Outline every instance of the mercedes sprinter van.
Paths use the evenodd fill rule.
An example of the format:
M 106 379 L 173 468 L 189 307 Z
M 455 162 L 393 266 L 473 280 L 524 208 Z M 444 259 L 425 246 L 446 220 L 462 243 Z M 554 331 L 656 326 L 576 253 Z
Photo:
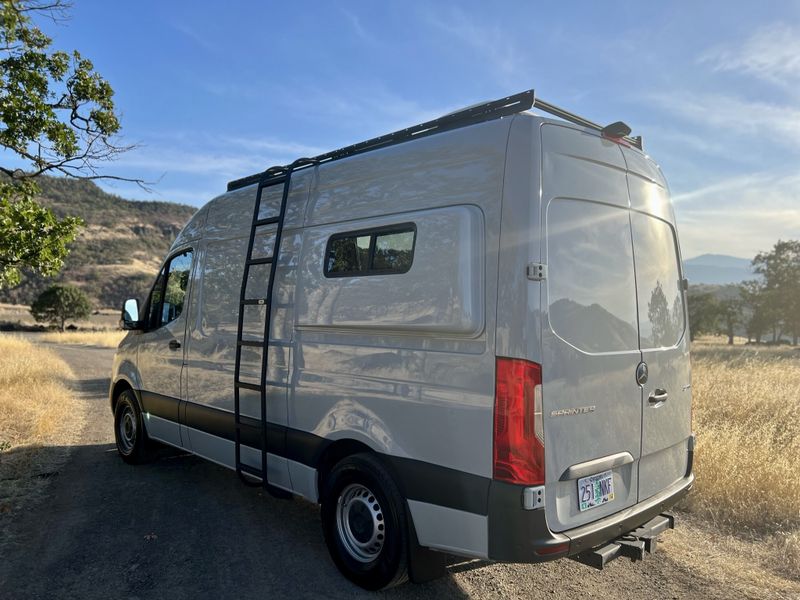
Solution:
M 127 463 L 144 461 L 151 440 L 181 448 L 236 471 L 243 480 L 320 504 L 323 532 L 333 560 L 346 577 L 371 590 L 442 574 L 445 554 L 513 562 L 541 562 L 568 556 L 599 568 L 618 555 L 639 559 L 674 522 L 668 511 L 693 485 L 689 345 L 686 292 L 674 215 L 663 173 L 622 122 L 603 127 L 539 100 L 531 91 L 455 112 L 437 120 L 235 181 L 194 215 L 175 240 L 145 302 L 127 301 L 122 315 L 127 334 L 115 356 L 110 394 L 118 452 Z M 532 108 L 561 118 L 539 117 Z

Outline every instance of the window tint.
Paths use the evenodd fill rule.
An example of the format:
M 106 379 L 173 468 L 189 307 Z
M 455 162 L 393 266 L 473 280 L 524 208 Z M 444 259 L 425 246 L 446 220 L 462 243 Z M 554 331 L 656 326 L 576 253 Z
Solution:
M 168 264 L 159 275 L 154 286 L 149 303 L 149 329 L 155 329 L 165 325 L 177 319 L 182 313 L 191 270 L 192 254 L 190 250 L 171 258 Z
M 154 329 L 159 327 L 161 304 L 163 293 L 166 268 L 165 266 L 160 272 L 153 287 L 148 304 L 148 329 Z
M 406 231 L 399 233 L 394 233 L 378 234 L 376 238 L 374 255 L 372 267 L 376 270 L 392 270 L 402 272 L 408 271 L 411 265 L 414 240 L 414 231 Z
M 328 243 L 324 268 L 325 277 L 356 276 L 363 275 L 405 273 L 412 267 L 416 230 L 414 224 L 404 224 L 393 227 L 339 234 L 332 236 Z
M 371 237 L 367 236 L 360 236 L 342 237 L 331 240 L 328 254 L 327 265 L 327 271 L 331 273 L 350 273 L 355 274 L 365 272 L 369 267 L 369 257 Z
M 549 205 L 547 219 L 548 274 L 546 279 L 549 299 L 549 319 L 552 330 L 561 338 L 583 351 L 595 353 L 638 350 L 636 294 L 629 216 L 627 209 L 577 200 L 556 199 Z
M 684 330 L 684 313 L 682 285 L 678 261 L 677 246 L 672 227 L 658 218 L 632 211 L 631 217 L 635 250 L 636 273 L 639 302 L 640 340 L 642 349 L 674 346 L 680 339 Z

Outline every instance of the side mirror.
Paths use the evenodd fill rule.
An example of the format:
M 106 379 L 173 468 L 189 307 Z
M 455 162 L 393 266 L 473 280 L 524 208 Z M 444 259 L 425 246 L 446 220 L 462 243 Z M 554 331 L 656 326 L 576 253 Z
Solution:
M 139 309 L 138 300 L 134 299 L 127 299 L 124 303 L 120 325 L 123 330 L 134 330 L 142 328 L 139 318 Z

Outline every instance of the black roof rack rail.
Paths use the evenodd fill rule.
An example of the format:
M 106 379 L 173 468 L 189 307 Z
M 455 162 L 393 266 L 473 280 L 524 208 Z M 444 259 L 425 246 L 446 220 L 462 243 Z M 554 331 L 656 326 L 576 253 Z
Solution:
M 227 185 L 227 191 L 232 191 L 304 168 L 325 163 L 434 134 L 508 116 L 534 108 L 544 111 L 576 124 L 600 131 L 609 137 L 621 139 L 638 148 L 642 148 L 641 137 L 627 137 L 630 129 L 622 123 L 618 122 L 606 128 L 551 104 L 535 98 L 534 90 L 530 89 L 501 99 L 475 105 L 426 122 L 325 153 L 312 158 L 300 158 L 287 165 L 271 167 L 262 172 L 231 181 Z M 623 127 L 624 136 L 619 134 L 618 124 Z
M 584 127 L 599 131 L 608 137 L 624 140 L 627 143 L 641 150 L 643 149 L 643 142 L 641 136 L 632 137 L 628 136 L 631 131 L 629 127 L 623 123 L 619 121 L 607 126 L 603 126 L 549 103 L 539 99 L 534 99 L 533 108 L 549 113 L 562 119 Z

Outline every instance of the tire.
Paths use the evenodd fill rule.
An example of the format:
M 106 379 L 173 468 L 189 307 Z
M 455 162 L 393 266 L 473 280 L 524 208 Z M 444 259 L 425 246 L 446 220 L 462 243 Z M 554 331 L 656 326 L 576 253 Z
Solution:
M 139 464 L 147 462 L 151 459 L 152 455 L 149 442 L 143 424 L 142 415 L 135 396 L 133 390 L 125 390 L 119 396 L 116 404 L 114 416 L 114 428 L 117 451 L 125 462 L 131 464 Z
M 404 500 L 392 478 L 377 458 L 369 454 L 355 454 L 337 463 L 325 480 L 322 499 L 321 516 L 324 537 L 333 561 L 345 577 L 366 590 L 378 590 L 396 586 L 408 580 L 408 519 Z

